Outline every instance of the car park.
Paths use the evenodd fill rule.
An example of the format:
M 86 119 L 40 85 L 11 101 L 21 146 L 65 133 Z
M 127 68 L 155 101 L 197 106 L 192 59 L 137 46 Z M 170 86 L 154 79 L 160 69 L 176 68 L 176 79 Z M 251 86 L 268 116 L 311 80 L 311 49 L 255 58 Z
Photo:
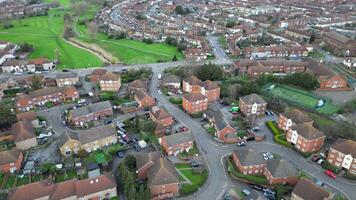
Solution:
M 324 172 L 325 174 L 333 179 L 336 179 L 336 177 L 335 173 L 330 170 L 325 170 Z

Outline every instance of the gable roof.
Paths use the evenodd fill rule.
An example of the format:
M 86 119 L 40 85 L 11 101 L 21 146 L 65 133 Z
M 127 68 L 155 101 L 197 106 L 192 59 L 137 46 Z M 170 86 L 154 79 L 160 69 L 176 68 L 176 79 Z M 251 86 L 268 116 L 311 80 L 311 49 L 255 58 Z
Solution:
M 266 169 L 270 172 L 272 176 L 276 178 L 281 177 L 287 177 L 298 176 L 299 173 L 298 172 L 296 168 L 292 166 L 290 162 L 284 159 L 272 159 L 267 161 Z
M 37 119 L 37 113 L 33 111 L 28 111 L 30 112 L 25 112 L 17 114 L 16 116 L 19 121 L 23 120 L 27 120 L 32 121 Z
M 188 85 L 197 85 L 201 86 L 202 85 L 202 81 L 196 77 L 192 75 L 193 76 L 191 76 L 184 80 L 186 82 L 190 84 Z
M 158 152 L 151 152 L 147 153 L 141 153 L 135 154 L 136 162 L 136 168 L 139 169 L 143 167 L 144 166 L 149 163 L 152 164 L 153 164 L 156 159 L 160 156 Z
M 158 119 L 163 119 L 171 117 L 170 113 L 169 115 L 168 113 L 164 108 L 160 108 L 156 106 L 154 106 L 153 108 L 152 106 L 151 112 L 157 120 Z
M 147 97 L 152 97 L 150 96 L 149 96 L 147 92 L 142 90 L 137 90 L 135 91 L 135 95 L 139 100 L 143 100 Z
M 256 103 L 259 104 L 265 104 L 266 102 L 263 98 L 258 95 L 253 93 L 253 94 L 248 95 L 241 97 L 240 96 L 240 100 L 241 100 L 247 104 L 250 104 L 248 105 Z
M 264 164 L 267 162 L 262 158 L 261 154 L 251 149 L 246 150 L 242 149 L 236 149 L 238 150 L 234 150 L 233 152 L 236 156 L 241 164 L 241 165 L 245 166 L 258 165 Z
M 183 95 L 183 98 L 190 102 L 195 102 L 200 100 L 204 100 L 208 98 L 207 97 L 200 93 L 193 92 L 193 93 Z
M 118 81 L 120 77 L 120 76 L 111 72 L 108 72 L 102 76 L 100 80 L 105 81 Z
M 180 77 L 179 77 L 175 75 L 170 74 L 165 76 L 164 75 L 163 82 L 166 83 L 180 83 L 181 81 Z
M 14 188 L 10 191 L 8 196 L 8 200 L 20 200 L 18 199 L 25 200 L 31 200 L 44 197 L 49 196 L 49 195 L 53 188 L 53 185 L 51 185 L 49 179 L 41 181 L 32 183 L 20 187 Z
M 116 181 L 114 175 L 111 173 L 107 173 L 100 176 L 86 179 L 78 181 L 75 184 L 76 196 L 81 197 L 98 192 L 112 188 L 116 187 Z
M 311 181 L 305 178 L 301 178 L 298 182 L 294 188 L 293 193 L 299 197 L 304 200 L 323 200 L 329 197 L 331 194 Z
M 289 127 L 293 130 L 295 130 L 299 133 L 298 134 L 309 140 L 312 140 L 320 138 L 325 136 L 322 132 L 315 128 L 311 125 L 308 123 L 302 123 Z
M 353 158 L 356 158 L 356 142 L 352 140 L 346 140 L 333 146 L 332 147 L 333 149 L 342 153 L 346 155 L 351 154 Z
M 100 126 L 93 129 L 83 130 L 85 131 L 79 131 L 75 132 L 77 139 L 82 143 L 80 144 L 85 144 L 89 143 L 112 136 L 116 135 L 116 131 L 114 127 L 111 125 L 103 125 L 105 126 Z
M 142 79 L 138 79 L 140 80 L 135 80 L 130 83 L 129 82 L 129 87 L 137 89 L 146 89 L 147 87 L 147 82 L 149 81 Z
M 191 132 L 189 131 L 185 132 L 182 132 L 173 134 L 166 136 L 164 136 L 165 141 L 166 140 L 168 147 L 171 147 L 176 145 L 181 144 L 192 141 L 194 141 L 194 138 Z
M 78 76 L 78 74 L 74 72 L 63 72 L 58 74 L 57 74 L 55 79 L 60 79 L 73 78 L 77 78 Z
M 75 117 L 73 118 L 85 115 L 96 112 L 102 111 L 107 109 L 111 109 L 112 107 L 110 101 L 102 101 L 104 102 L 93 103 L 95 104 L 90 104 L 86 106 L 72 110 L 70 112 L 70 116 Z
M 309 123 L 307 122 L 312 122 L 313 120 L 301 111 L 297 109 L 294 109 L 287 111 L 281 114 L 283 116 L 287 118 L 287 119 L 291 119 L 295 124 L 305 123 L 305 122 Z
M 15 148 L 14 149 L 7 151 L 0 151 L 0 165 L 1 165 L 17 162 L 22 153 L 21 151 Z
M 11 130 L 13 137 L 16 142 L 26 140 L 31 138 L 35 138 L 36 136 L 34 132 L 34 130 L 33 126 L 31 122 L 27 120 L 23 120 L 25 121 L 20 121 L 14 124 L 12 124 Z

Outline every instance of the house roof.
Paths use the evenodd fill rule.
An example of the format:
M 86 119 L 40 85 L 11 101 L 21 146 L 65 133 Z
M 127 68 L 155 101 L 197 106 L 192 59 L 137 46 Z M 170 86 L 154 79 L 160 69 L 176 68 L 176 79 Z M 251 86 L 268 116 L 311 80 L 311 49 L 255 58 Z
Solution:
M 249 95 L 245 95 L 247 96 L 240 97 L 240 100 L 244 101 L 245 103 L 250 105 L 251 104 L 257 103 L 258 104 L 265 104 L 266 102 L 263 98 L 256 94 L 251 94 Z
M 194 141 L 194 138 L 191 132 L 189 131 L 185 132 L 182 132 L 173 134 L 166 136 L 164 136 L 165 141 L 166 140 L 168 147 L 171 147 L 176 145 L 181 144 L 192 141 Z
M 99 69 L 101 68 L 97 69 L 93 70 L 94 71 L 90 74 L 93 75 L 102 75 L 106 74 L 107 70 L 103 69 Z
M 207 90 L 211 90 L 219 88 L 218 84 L 215 83 L 215 82 L 208 80 L 207 80 L 203 82 L 202 86 Z
M 149 163 L 153 164 L 156 159 L 160 156 L 158 152 L 152 152 L 148 153 L 141 153 L 135 154 L 136 161 L 136 165 L 137 169 L 139 169 L 143 167 L 145 165 Z
M 316 76 L 331 76 L 335 74 L 334 72 L 325 66 L 315 61 L 309 61 L 307 65 L 307 68 L 309 72 Z
M 60 79 L 73 78 L 77 78 L 78 76 L 78 74 L 74 72 L 64 72 L 60 73 L 56 75 L 56 79 Z
M 148 81 L 143 79 L 139 79 L 141 80 L 135 80 L 130 83 L 129 82 L 129 87 L 137 89 L 146 89 L 147 87 Z
M 333 149 L 342 153 L 346 155 L 351 154 L 353 158 L 356 158 L 356 142 L 352 140 L 346 140 L 344 141 L 339 143 L 331 147 L 333 148 Z
M 147 92 L 146 92 L 142 90 L 136 90 L 135 92 L 135 96 L 140 100 L 142 100 L 146 98 L 146 97 L 150 97 Z
M 154 106 L 153 108 L 152 106 L 151 112 L 154 116 L 157 119 L 161 119 L 170 118 L 171 116 L 164 108 L 160 108 L 156 106 Z
M 100 176 L 92 178 L 90 178 L 78 181 L 75 184 L 76 196 L 81 197 L 98 192 L 112 188 L 114 188 L 117 186 L 115 178 L 113 174 L 111 173 L 107 173 Z
M 33 111 L 28 111 L 30 112 L 25 112 L 17 114 L 16 116 L 18 121 L 25 120 L 27 120 L 32 121 L 37 119 L 37 113 Z
M 97 112 L 112 108 L 110 101 L 102 101 L 104 102 L 93 103 L 95 104 L 90 104 L 86 106 L 72 110 L 70 111 L 70 115 L 75 118 L 81 116 L 96 112 Z
M 29 96 L 32 98 L 48 95 L 55 94 L 53 93 L 58 93 L 62 92 L 63 88 L 55 87 L 50 87 L 48 88 L 44 88 L 36 90 L 30 93 Z
M 31 122 L 27 120 L 23 120 L 25 121 L 20 121 L 14 124 L 12 124 L 11 130 L 13 137 L 16 142 L 26 140 L 31 138 L 35 138 L 36 136 L 34 132 L 34 130 L 33 126 Z
M 55 200 L 59 200 L 74 196 L 76 195 L 76 191 L 75 184 L 77 180 L 75 179 L 71 179 L 73 180 L 70 180 L 53 185 L 53 188 L 50 194 L 50 198 L 48 199 Z
M 287 177 L 298 176 L 299 173 L 298 172 L 296 168 L 292 166 L 290 162 L 284 159 L 272 159 L 267 161 L 266 169 L 270 172 L 273 177 Z
M 53 185 L 51 185 L 49 179 L 41 181 L 32 183 L 20 187 L 14 188 L 10 191 L 8 196 L 8 200 L 20 200 L 18 199 L 25 200 L 31 200 L 44 197 L 49 196 L 49 195 L 53 188 Z
M 207 97 L 200 93 L 194 92 L 192 93 L 183 95 L 183 98 L 190 102 L 195 102 L 200 100 L 204 100 L 208 98 Z
M 166 83 L 180 83 L 181 81 L 180 77 L 179 77 L 175 75 L 170 74 L 165 76 L 164 75 L 163 82 Z
M 309 140 L 312 140 L 320 138 L 325 136 L 322 132 L 315 128 L 311 125 L 308 123 L 302 123 L 289 127 L 293 130 L 295 130 L 299 133 L 298 134 Z
M 85 144 L 100 140 L 111 136 L 116 135 L 116 131 L 114 127 L 111 125 L 103 125 L 105 126 L 100 126 L 93 129 L 88 129 L 88 130 L 72 132 L 73 131 L 65 131 L 65 133 L 60 137 L 59 141 L 59 145 L 62 146 L 70 139 L 78 140 L 81 144 Z
M 294 188 L 293 193 L 299 197 L 304 200 L 323 200 L 328 198 L 331 194 L 327 191 L 317 185 L 311 181 L 305 178 L 301 178 L 298 182 Z
M 191 76 L 186 79 L 185 78 L 185 82 L 189 83 L 189 85 L 197 85 L 201 86 L 202 85 L 202 81 L 196 77 L 192 75 L 193 76 Z
M 259 165 L 264 164 L 267 162 L 262 158 L 261 154 L 251 149 L 246 150 L 242 149 L 236 149 L 238 150 L 234 150 L 233 152 L 236 156 L 242 165 L 244 166 Z
M 329 31 L 331 32 L 323 33 L 327 36 L 334 39 L 335 40 L 339 41 L 339 42 L 344 44 L 348 43 L 351 39 L 343 35 L 333 31 Z
M 108 72 L 102 76 L 100 80 L 105 81 L 115 81 L 119 80 L 119 75 L 115 74 L 111 72 Z
M 7 151 L 0 151 L 0 165 L 8 164 L 10 163 L 17 162 L 19 158 L 22 153 L 21 151 L 15 148 L 14 149 Z
M 295 124 L 305 123 L 306 121 L 307 123 L 310 122 L 314 121 L 301 111 L 297 109 L 293 109 L 288 111 L 287 111 L 281 114 L 283 116 L 287 118 L 287 119 L 291 119 Z
M 224 129 L 225 127 L 229 126 L 228 122 L 227 121 L 224 117 L 220 110 L 216 110 L 210 106 L 207 108 L 209 109 L 204 112 L 207 117 L 214 120 L 214 123 L 217 129 L 220 130 Z

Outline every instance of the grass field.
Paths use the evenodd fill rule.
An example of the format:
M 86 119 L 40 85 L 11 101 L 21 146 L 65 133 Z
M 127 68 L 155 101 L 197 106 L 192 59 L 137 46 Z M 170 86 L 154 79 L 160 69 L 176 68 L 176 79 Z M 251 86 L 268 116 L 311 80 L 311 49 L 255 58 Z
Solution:
M 339 109 L 339 107 L 335 105 L 328 101 L 326 101 L 323 107 L 317 108 L 316 107 L 320 99 L 320 98 L 306 91 L 286 86 L 277 86 L 273 89 L 269 90 L 269 92 L 273 95 L 293 104 L 299 105 L 308 109 L 312 109 L 317 111 L 318 112 L 323 114 L 330 115 L 336 113 Z
M 32 17 L 23 19 L 20 21 L 16 20 L 11 23 L 15 26 L 12 28 L 6 29 L 0 28 L 0 40 L 7 40 L 19 44 L 27 42 L 34 46 L 35 50 L 30 56 L 30 58 L 46 57 L 51 59 L 55 59 L 59 58 L 60 61 L 59 68 L 70 68 L 93 67 L 97 67 L 102 65 L 101 60 L 94 55 L 84 50 L 75 47 L 67 43 L 62 39 L 61 35 L 63 31 L 64 22 L 63 21 L 63 12 L 56 10 L 51 10 L 48 16 Z

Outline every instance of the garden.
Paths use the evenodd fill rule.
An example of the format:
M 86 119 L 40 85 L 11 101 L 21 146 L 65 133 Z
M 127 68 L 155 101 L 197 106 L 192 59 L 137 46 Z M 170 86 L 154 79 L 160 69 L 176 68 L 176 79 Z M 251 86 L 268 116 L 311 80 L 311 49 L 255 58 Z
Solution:
M 208 176 L 208 172 L 205 169 L 201 171 L 196 171 L 188 164 L 180 164 L 182 163 L 174 165 L 179 173 L 180 177 L 179 178 L 181 182 L 181 194 L 183 195 L 187 195 L 196 192 L 206 181 Z

